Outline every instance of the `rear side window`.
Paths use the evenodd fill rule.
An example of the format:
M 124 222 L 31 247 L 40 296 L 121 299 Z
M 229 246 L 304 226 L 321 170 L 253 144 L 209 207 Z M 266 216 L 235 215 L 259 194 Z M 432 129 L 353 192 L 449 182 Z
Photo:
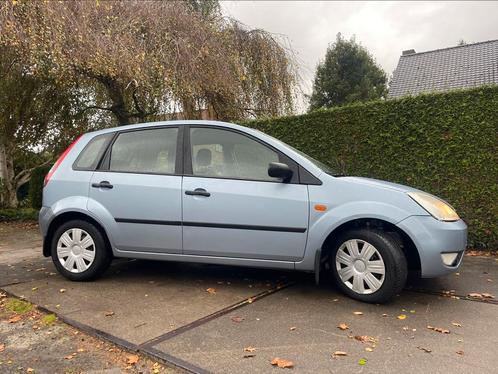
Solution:
M 162 174 L 175 174 L 175 169 L 178 128 L 160 128 L 120 133 L 112 146 L 110 160 L 109 170 L 113 171 Z
M 74 164 L 74 168 L 78 170 L 95 170 L 95 169 L 107 146 L 113 135 L 112 133 L 108 133 L 110 134 L 105 134 L 94 137 L 85 147 L 78 157 Z

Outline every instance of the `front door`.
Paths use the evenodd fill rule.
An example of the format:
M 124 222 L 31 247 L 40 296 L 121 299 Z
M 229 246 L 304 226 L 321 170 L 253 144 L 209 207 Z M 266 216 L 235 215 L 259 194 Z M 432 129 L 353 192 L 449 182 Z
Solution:
M 114 141 L 104 160 L 102 170 L 95 171 L 91 179 L 89 209 L 97 215 L 101 214 L 100 210 L 104 209 L 111 214 L 116 223 L 116 229 L 112 233 L 113 241 L 119 250 L 128 251 L 182 253 L 181 202 L 181 189 L 182 177 L 177 175 L 177 147 L 179 130 L 175 127 L 164 127 L 121 132 Z
M 282 162 L 282 154 L 257 140 L 236 131 L 212 127 L 190 127 L 189 132 L 186 171 L 182 188 L 183 210 L 183 254 L 288 261 L 299 261 L 303 256 L 307 238 L 308 216 L 308 193 L 307 186 L 296 183 L 283 183 L 280 179 L 268 177 L 268 166 L 270 162 Z

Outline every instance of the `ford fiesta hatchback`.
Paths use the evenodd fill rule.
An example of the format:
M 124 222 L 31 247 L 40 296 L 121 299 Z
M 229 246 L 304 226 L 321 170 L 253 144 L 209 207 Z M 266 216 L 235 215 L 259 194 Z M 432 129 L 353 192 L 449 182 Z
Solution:
M 466 244 L 467 227 L 450 205 L 437 197 L 409 187 L 371 179 L 336 175 L 328 167 L 295 149 L 259 131 L 232 124 L 208 121 L 171 121 L 125 126 L 88 133 L 78 138 L 60 157 L 46 176 L 39 221 L 43 237 L 43 255 L 51 256 L 58 271 L 70 280 L 79 281 L 94 279 L 106 269 L 114 257 L 121 257 L 287 269 L 314 272 L 318 282 L 320 272 L 328 272 L 346 295 L 367 302 L 384 302 L 403 289 L 409 269 L 420 272 L 422 277 L 436 277 L 458 270 Z

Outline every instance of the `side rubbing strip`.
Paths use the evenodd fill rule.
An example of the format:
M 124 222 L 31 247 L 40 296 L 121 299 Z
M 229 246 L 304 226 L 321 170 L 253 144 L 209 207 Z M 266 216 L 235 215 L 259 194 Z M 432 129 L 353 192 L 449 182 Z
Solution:
M 143 224 L 160 225 L 177 226 L 181 226 L 181 221 L 172 221 L 152 220 L 134 219 L 122 218 L 115 218 L 115 221 L 119 223 L 128 223 Z
M 183 222 L 183 226 L 202 227 L 217 228 L 234 229 L 247 230 L 270 231 L 289 232 L 304 233 L 307 229 L 305 228 L 286 227 L 270 226 L 247 225 L 227 224 L 209 223 L 189 222 Z
M 149 224 L 158 225 L 180 226 L 199 227 L 218 228 L 231 229 L 248 230 L 265 231 L 288 232 L 302 233 L 306 232 L 306 228 L 287 227 L 271 226 L 247 225 L 213 223 L 191 222 L 170 221 L 152 220 L 135 219 L 121 218 L 115 218 L 115 222 L 122 223 Z

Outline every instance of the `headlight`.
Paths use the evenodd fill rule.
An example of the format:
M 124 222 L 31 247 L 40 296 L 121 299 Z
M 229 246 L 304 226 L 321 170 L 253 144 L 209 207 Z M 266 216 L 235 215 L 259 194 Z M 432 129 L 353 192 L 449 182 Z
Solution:
M 408 195 L 434 217 L 441 221 L 456 221 L 460 219 L 454 208 L 444 201 L 432 195 L 426 193 L 420 192 L 409 192 Z

